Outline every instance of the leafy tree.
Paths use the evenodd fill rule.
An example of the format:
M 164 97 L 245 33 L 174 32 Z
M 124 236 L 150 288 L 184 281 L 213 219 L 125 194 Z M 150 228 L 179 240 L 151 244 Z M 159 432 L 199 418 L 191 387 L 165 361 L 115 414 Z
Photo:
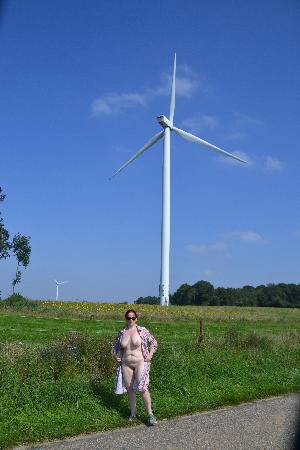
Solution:
M 138 304 L 148 304 L 153 305 L 158 304 L 159 306 L 160 302 L 160 298 L 158 297 L 152 296 L 149 296 L 145 297 L 140 297 L 133 303 Z
M 275 284 L 261 285 L 255 287 L 248 285 L 243 286 L 243 288 L 227 288 L 219 287 L 215 289 L 211 283 L 201 280 L 193 285 L 183 284 L 179 288 L 172 296 L 172 304 L 183 305 L 218 305 L 247 306 L 300 307 L 300 285 L 280 283 L 276 285 Z
M 17 265 L 15 277 L 12 282 L 13 290 L 13 294 L 17 283 L 20 283 L 21 279 L 21 275 L 20 266 L 27 267 L 29 263 L 31 251 L 31 248 L 29 244 L 29 237 L 23 236 L 19 233 L 14 236 L 12 243 L 12 250 L 16 257 L 17 261 Z
M 21 282 L 21 272 L 18 268 L 18 266 L 16 272 L 15 277 L 12 282 L 13 290 L 13 296 L 15 293 L 15 288 L 16 284 Z
M 194 298 L 193 304 L 198 305 L 208 305 L 213 297 L 214 291 L 214 287 L 211 283 L 207 281 L 202 280 L 192 285 L 192 290 Z
M 171 301 L 173 305 L 185 305 L 192 304 L 191 299 L 191 295 L 189 295 L 189 294 L 191 287 L 190 285 L 185 283 L 186 284 L 181 285 L 178 289 L 172 296 L 172 297 Z
M 222 305 L 226 304 L 225 300 L 227 296 L 226 293 L 226 288 L 220 287 L 219 287 L 215 289 L 214 296 L 214 304 L 218 305 Z
M 239 289 L 240 302 L 240 306 L 255 306 L 256 304 L 256 292 L 254 287 L 249 285 L 245 285 L 242 289 Z
M 11 243 L 9 242 L 9 238 L 10 236 L 8 231 L 7 230 L 4 226 L 3 218 L 1 216 L 1 211 L 0 214 L 0 259 L 5 259 L 9 257 L 10 256 L 9 252 L 11 248 Z M 3 202 L 6 196 L 2 193 L 2 190 L 0 186 L 0 202 Z
M 21 279 L 21 275 L 20 266 L 27 267 L 30 261 L 31 247 L 29 243 L 31 237 L 20 235 L 22 234 L 18 233 L 10 241 L 10 235 L 8 231 L 4 225 L 3 219 L 0 211 L 0 259 L 5 259 L 11 256 L 11 252 L 15 255 L 17 262 L 17 266 L 15 276 L 12 282 L 13 290 L 13 294 L 15 289 L 16 284 L 20 283 Z M 1 186 L 0 188 L 0 202 L 4 201 L 6 196 L 2 193 Z

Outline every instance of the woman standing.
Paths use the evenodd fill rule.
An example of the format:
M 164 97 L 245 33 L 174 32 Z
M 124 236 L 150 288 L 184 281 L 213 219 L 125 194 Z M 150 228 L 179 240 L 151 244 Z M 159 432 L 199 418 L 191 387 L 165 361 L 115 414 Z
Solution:
M 122 370 L 123 385 L 127 390 L 131 412 L 129 419 L 131 421 L 135 420 L 136 416 L 136 390 L 140 391 L 148 416 L 148 423 L 151 427 L 157 423 L 152 411 L 151 400 L 150 394 L 148 389 L 149 383 L 149 376 L 151 360 L 153 355 L 157 348 L 157 342 L 147 329 L 137 325 L 137 314 L 135 310 L 131 309 L 125 313 L 126 327 L 120 330 L 112 348 L 112 355 L 121 366 Z

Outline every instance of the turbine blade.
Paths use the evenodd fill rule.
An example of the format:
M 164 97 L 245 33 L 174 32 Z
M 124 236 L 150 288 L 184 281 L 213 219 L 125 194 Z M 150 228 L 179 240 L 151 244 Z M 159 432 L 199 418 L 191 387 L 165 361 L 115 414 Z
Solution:
M 173 121 L 175 109 L 175 87 L 176 81 L 175 83 L 176 77 L 176 54 L 175 52 L 174 61 L 173 71 L 172 84 L 171 91 L 170 108 L 170 112 L 169 119 L 171 123 L 171 125 L 173 125 Z
M 220 148 L 215 146 L 204 140 L 185 131 L 175 127 L 172 127 L 172 130 L 185 139 L 200 145 L 204 145 L 210 149 L 237 160 L 244 163 L 248 162 Z
M 115 176 L 126 167 L 133 161 L 137 158 L 145 151 L 151 147 L 153 145 L 160 139 L 163 137 L 164 133 L 164 131 L 161 131 L 154 136 L 137 152 L 124 164 L 115 172 L 113 174 L 110 178 L 110 179 L 114 177 Z

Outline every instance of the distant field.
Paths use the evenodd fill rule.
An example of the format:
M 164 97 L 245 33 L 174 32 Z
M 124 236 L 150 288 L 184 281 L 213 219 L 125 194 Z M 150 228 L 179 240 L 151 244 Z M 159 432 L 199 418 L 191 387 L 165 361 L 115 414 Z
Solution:
M 71 302 L 39 300 L 41 301 L 31 301 L 21 307 L 18 304 L 15 308 L 11 306 L 7 308 L 4 301 L 0 302 L 0 313 L 5 314 L 6 309 L 11 312 L 15 310 L 18 312 L 30 313 L 30 315 L 35 315 L 54 317 L 59 317 L 89 319 L 108 319 L 123 320 L 125 311 L 129 308 L 133 308 L 137 310 L 142 320 L 165 322 L 170 321 L 186 321 L 204 319 L 208 319 L 214 321 L 248 321 L 253 322 L 264 321 L 288 323 L 295 323 L 300 322 L 300 308 L 237 307 L 233 306 L 175 306 L 163 307 L 156 305 L 127 305 L 107 303 L 85 302 Z
M 6 309 L 0 301 L 0 449 L 24 442 L 34 442 L 94 431 L 99 431 L 127 425 L 129 412 L 126 396 L 115 396 L 113 391 L 115 367 L 110 355 L 110 346 L 117 332 L 123 325 L 123 314 L 131 305 L 117 305 L 85 303 L 41 302 Z M 168 307 L 135 305 L 140 315 L 139 323 L 147 327 L 158 338 L 159 348 L 153 360 L 150 386 L 155 413 L 159 419 L 294 391 L 298 390 L 300 378 L 300 309 L 225 307 Z M 205 339 L 200 346 L 196 343 L 200 318 L 204 320 Z M 139 420 L 147 419 L 139 401 Z

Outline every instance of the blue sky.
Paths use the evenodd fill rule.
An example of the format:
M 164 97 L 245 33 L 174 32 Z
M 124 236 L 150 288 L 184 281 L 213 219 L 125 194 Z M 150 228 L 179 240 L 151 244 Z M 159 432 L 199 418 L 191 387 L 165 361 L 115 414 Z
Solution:
M 170 287 L 172 293 L 184 282 L 193 283 L 203 278 L 218 286 L 258 285 L 273 282 L 299 283 L 300 225 L 299 196 L 300 144 L 299 121 L 300 81 L 300 1 L 168 1 L 68 1 L 11 0 L 4 5 L 0 27 L 0 123 L 1 173 L 0 184 L 7 195 L 2 211 L 6 226 L 13 234 L 19 231 L 31 237 L 32 253 L 30 266 L 24 272 L 19 291 L 32 298 L 55 298 L 54 278 L 70 282 L 61 287 L 61 298 L 68 300 L 129 301 L 145 295 L 159 295 L 162 146 L 161 141 L 110 182 L 108 177 L 159 130 L 155 116 L 169 111 L 169 84 L 175 50 L 178 64 L 175 124 L 227 150 L 244 156 L 250 162 L 247 166 L 230 162 L 210 151 L 182 140 L 176 135 L 171 135 L 171 240 Z M 1 262 L 0 283 L 3 298 L 10 292 L 15 263 L 12 258 Z

